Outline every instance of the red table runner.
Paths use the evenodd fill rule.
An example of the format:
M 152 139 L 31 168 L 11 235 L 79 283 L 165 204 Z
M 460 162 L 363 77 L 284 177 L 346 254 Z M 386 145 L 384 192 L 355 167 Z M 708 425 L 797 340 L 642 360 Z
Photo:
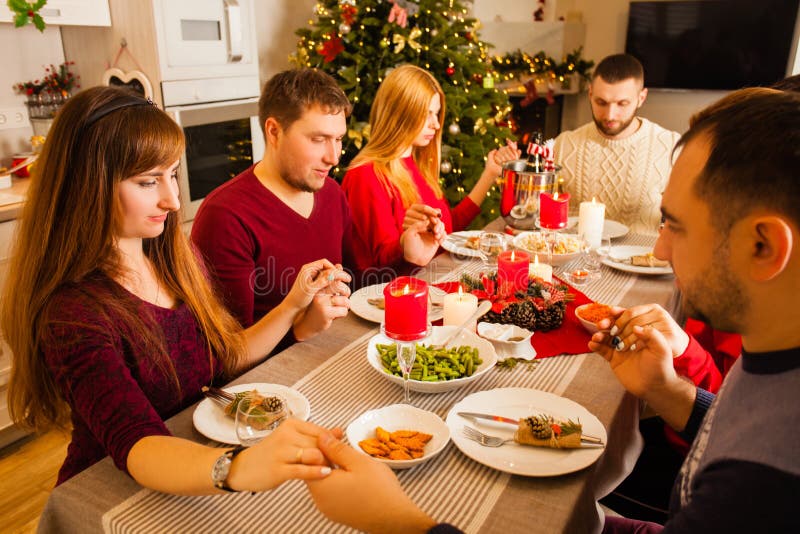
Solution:
M 565 354 L 580 354 L 590 352 L 587 345 L 591 337 L 575 316 L 575 307 L 592 302 L 586 295 L 559 279 L 557 280 L 569 286 L 569 293 L 574 295 L 574 300 L 567 302 L 564 320 L 559 328 L 546 332 L 536 331 L 531 338 L 531 343 L 537 354 L 536 358 L 543 358 Z M 459 282 L 445 282 L 434 285 L 447 293 L 458 292 Z

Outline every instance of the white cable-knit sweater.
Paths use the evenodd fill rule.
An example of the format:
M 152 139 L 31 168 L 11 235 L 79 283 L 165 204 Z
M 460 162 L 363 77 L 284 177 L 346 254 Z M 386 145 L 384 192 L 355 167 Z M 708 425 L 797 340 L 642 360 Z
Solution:
M 556 138 L 554 146 L 555 162 L 563 167 L 560 176 L 564 178 L 566 191 L 571 194 L 570 203 L 576 210 L 580 202 L 594 198 L 606 204 L 606 219 L 618 221 L 630 227 L 632 232 L 651 234 L 657 234 L 660 218 L 660 208 L 661 194 L 666 186 L 671 168 L 673 148 L 681 135 L 641 117 L 641 126 L 634 134 L 622 140 L 610 140 L 600 135 L 594 123 L 589 123 L 575 130 L 564 132 Z

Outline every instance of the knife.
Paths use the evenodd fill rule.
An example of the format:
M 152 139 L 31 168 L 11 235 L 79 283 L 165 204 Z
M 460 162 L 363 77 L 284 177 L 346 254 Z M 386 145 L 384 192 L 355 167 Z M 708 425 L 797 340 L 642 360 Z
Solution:
M 519 420 L 496 415 L 468 412 L 457 412 L 458 415 L 466 418 L 481 419 L 489 420 L 518 426 Z M 581 440 L 590 443 L 602 444 L 602 440 L 597 437 L 588 435 L 581 433 Z

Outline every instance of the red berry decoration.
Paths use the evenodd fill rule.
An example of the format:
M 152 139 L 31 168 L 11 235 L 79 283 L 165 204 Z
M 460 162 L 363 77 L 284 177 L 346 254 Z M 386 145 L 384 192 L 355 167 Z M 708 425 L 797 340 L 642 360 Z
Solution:
M 455 68 L 452 66 L 450 66 L 446 68 L 446 73 L 447 75 L 452 77 L 455 73 Z

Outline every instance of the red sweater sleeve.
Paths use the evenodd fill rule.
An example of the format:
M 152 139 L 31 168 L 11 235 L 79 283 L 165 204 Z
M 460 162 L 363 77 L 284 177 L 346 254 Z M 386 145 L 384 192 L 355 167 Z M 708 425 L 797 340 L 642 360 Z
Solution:
M 203 204 L 193 223 L 191 237 L 196 249 L 200 251 L 206 266 L 212 272 L 226 306 L 245 328 L 254 323 L 254 293 L 251 283 L 251 278 L 256 271 L 255 256 L 255 243 L 247 227 L 229 208 L 208 202 Z
M 722 382 L 722 374 L 716 365 L 710 352 L 706 351 L 694 337 L 689 334 L 689 344 L 683 354 L 673 360 L 674 367 L 677 373 L 690 379 L 695 385 L 713 393 L 717 393 Z
M 473 202 L 467 195 L 460 203 L 450 210 L 451 212 L 453 231 L 460 231 L 466 229 L 480 212 L 480 207 Z
M 374 172 L 372 165 L 367 164 L 349 170 L 343 179 L 342 186 L 350 206 L 353 228 L 353 251 L 357 269 L 362 271 L 374 266 L 391 266 L 403 259 L 403 252 L 400 243 L 401 232 L 396 220 L 396 205 Z M 400 216 L 401 220 L 405 213 L 404 208 Z

